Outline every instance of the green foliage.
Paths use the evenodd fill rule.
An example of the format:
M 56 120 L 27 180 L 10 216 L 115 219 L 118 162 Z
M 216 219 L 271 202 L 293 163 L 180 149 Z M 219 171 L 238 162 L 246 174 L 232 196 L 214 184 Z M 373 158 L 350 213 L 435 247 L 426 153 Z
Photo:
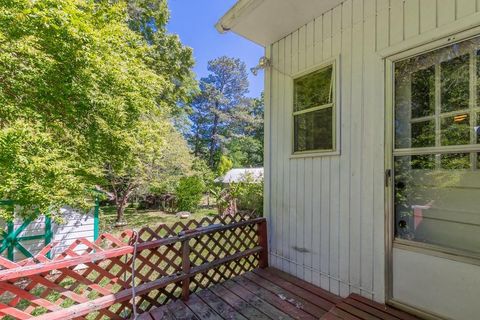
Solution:
M 0 4 L 0 198 L 12 199 L 23 206 L 23 215 L 33 215 L 36 209 L 53 211 L 63 205 L 92 205 L 91 197 L 85 191 L 97 184 L 114 186 L 123 199 L 142 181 L 162 177 L 173 171 L 177 174 L 185 167 L 184 163 L 165 169 L 166 163 L 172 164 L 176 156 L 184 155 L 187 148 L 179 136 L 174 134 L 170 117 L 178 113 L 178 102 L 188 101 L 188 94 L 193 90 L 194 82 L 190 69 L 193 63 L 190 49 L 183 47 L 177 37 L 166 34 L 164 26 L 169 17 L 165 0 L 96 1 L 92 0 L 8 0 Z M 178 144 L 180 150 L 168 149 L 168 141 Z M 161 163 L 169 153 L 169 160 Z
M 251 175 L 246 175 L 240 182 L 236 183 L 231 183 L 229 186 L 230 193 L 233 198 L 237 200 L 237 206 L 239 210 L 247 211 L 258 216 L 263 216 L 263 185 L 264 187 L 263 179 L 260 181 L 255 181 Z
M 181 178 L 178 185 L 176 189 L 177 202 L 177 206 L 179 211 L 185 211 L 194 212 L 197 208 L 202 198 L 203 194 L 205 190 L 205 186 L 201 178 L 197 176 L 190 176 Z
M 263 99 L 252 99 L 247 97 L 248 89 L 248 77 L 245 64 L 240 60 L 223 56 L 209 62 L 210 76 L 200 79 L 200 91 L 194 98 L 192 104 L 192 110 L 189 116 L 192 126 L 191 131 L 186 135 L 195 155 L 204 159 L 212 169 L 216 169 L 222 154 L 230 155 L 230 142 L 243 137 L 250 137 L 258 140 L 258 145 L 261 149 L 257 154 L 263 154 L 263 132 L 263 111 Z M 237 150 L 233 151 L 238 153 L 237 157 L 244 157 L 240 154 L 245 150 L 239 150 L 237 142 Z M 250 161 L 250 157 L 245 156 L 241 161 L 246 162 Z M 245 163 L 245 166 L 252 166 L 252 163 Z M 264 156 L 258 156 L 255 161 Z
M 216 170 L 218 175 L 221 176 L 225 175 L 233 166 L 233 162 L 226 156 L 221 154 L 219 162 L 217 166 L 217 170 Z
M 254 137 L 248 136 L 244 136 L 242 137 L 234 138 L 228 143 L 227 148 L 229 156 L 232 160 L 233 166 L 234 168 L 238 168 L 256 166 L 263 166 L 263 141 L 260 141 Z
M 37 209 L 41 212 L 48 213 L 58 208 L 59 204 L 70 203 L 80 207 L 87 207 L 84 182 L 76 174 L 79 168 L 72 166 L 76 163 L 75 156 L 69 149 L 63 148 L 53 135 L 43 131 L 41 127 L 29 125 L 22 120 L 18 120 L 6 128 L 0 131 L 0 167 L 1 173 L 0 194 L 5 198 L 16 199 L 16 204 L 22 208 L 25 216 L 31 216 L 35 214 Z M 8 220 L 13 219 L 12 210 L 7 210 L 1 218 Z
M 243 177 L 241 181 L 236 183 L 230 183 L 226 188 L 219 185 L 215 186 L 209 190 L 210 194 L 215 198 L 216 203 L 219 214 L 235 214 L 238 210 L 246 212 L 252 215 L 261 216 L 263 215 L 263 185 L 264 187 L 263 179 L 255 179 L 252 175 L 248 174 Z
M 202 159 L 198 158 L 194 158 L 192 168 L 193 173 L 199 177 L 203 180 L 206 190 L 209 190 L 214 187 L 214 181 L 216 176 L 214 172 L 209 168 L 206 162 Z

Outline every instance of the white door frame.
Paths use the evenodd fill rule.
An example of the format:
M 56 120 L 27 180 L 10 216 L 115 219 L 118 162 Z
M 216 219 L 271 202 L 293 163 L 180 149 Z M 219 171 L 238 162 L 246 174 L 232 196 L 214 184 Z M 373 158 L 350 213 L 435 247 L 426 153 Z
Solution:
M 476 14 L 466 19 L 457 21 L 443 28 L 436 29 L 406 41 L 396 46 L 388 48 L 378 53 L 384 61 L 385 79 L 385 165 L 385 236 L 385 302 L 427 319 L 443 319 L 438 315 L 406 305 L 394 299 L 393 294 L 393 248 L 399 248 L 424 254 L 472 264 L 480 265 L 480 256 L 468 256 L 454 250 L 447 250 L 420 243 L 413 244 L 408 241 L 394 240 L 394 202 L 393 179 L 394 117 L 394 62 L 400 60 L 459 42 L 480 35 L 480 14 Z M 472 150 L 480 148 L 476 145 Z

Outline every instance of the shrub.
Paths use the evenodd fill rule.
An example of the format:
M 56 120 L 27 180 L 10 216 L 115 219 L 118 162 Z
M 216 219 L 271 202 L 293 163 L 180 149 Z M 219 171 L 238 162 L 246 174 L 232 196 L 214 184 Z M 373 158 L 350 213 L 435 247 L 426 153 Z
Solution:
M 262 181 L 256 182 L 248 181 L 237 183 L 235 187 L 235 192 L 237 200 L 237 206 L 239 210 L 247 211 L 257 216 L 263 216 L 263 179 Z
M 191 176 L 187 177 L 181 178 L 176 189 L 177 203 L 177 207 L 179 211 L 185 211 L 194 212 L 197 208 L 202 198 L 203 194 L 205 190 L 205 186 L 201 178 L 197 176 Z
M 238 210 L 247 212 L 251 215 L 259 216 L 263 216 L 263 179 L 254 179 L 251 175 L 246 175 L 241 182 L 235 183 L 230 183 L 227 187 L 223 188 L 219 186 L 210 190 L 210 192 L 215 198 L 219 214 L 235 214 Z

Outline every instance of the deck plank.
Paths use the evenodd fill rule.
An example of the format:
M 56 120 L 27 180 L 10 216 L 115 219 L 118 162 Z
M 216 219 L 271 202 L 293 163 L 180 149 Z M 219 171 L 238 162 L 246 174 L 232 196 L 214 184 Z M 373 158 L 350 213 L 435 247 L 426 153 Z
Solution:
M 335 304 L 297 285 L 282 278 L 277 276 L 271 272 L 265 271 L 267 270 L 258 269 L 253 271 L 254 273 L 270 281 L 283 288 L 316 305 L 321 308 L 327 313 Z
M 285 299 L 282 299 L 277 295 L 267 290 L 243 276 L 232 279 L 237 283 L 245 288 L 251 292 L 256 294 L 262 299 L 273 305 L 284 312 L 290 315 L 292 318 L 302 320 L 312 320 L 316 318 L 299 308 L 295 305 L 289 302 Z
M 146 312 L 144 313 L 143 313 L 136 318 L 136 320 L 151 320 L 153 319 L 151 315 L 149 314 L 151 313 Z
M 312 284 L 289 274 L 280 270 L 272 268 L 268 268 L 264 270 L 273 275 L 281 278 L 296 285 L 309 291 L 316 295 L 317 295 L 329 301 L 334 304 L 339 303 L 342 299 L 342 298 Z
M 223 283 L 222 285 L 228 289 L 233 292 L 254 307 L 273 319 L 282 319 L 289 320 L 293 319 L 292 317 L 280 310 L 275 307 L 259 297 L 258 295 L 247 290 L 237 283 L 231 280 L 230 280 Z
M 382 318 L 380 318 L 368 313 L 353 306 L 344 302 L 341 302 L 336 305 L 336 307 L 355 316 L 363 320 L 382 320 Z
M 327 311 L 294 294 L 261 277 L 253 273 L 248 273 L 243 276 L 254 282 L 265 289 L 270 291 L 282 299 L 292 304 L 297 308 L 301 309 L 315 317 L 319 317 Z
M 272 273 L 265 270 L 258 269 L 253 272 L 257 274 L 264 278 L 273 282 L 277 285 L 293 293 L 314 304 L 315 304 L 321 308 L 326 311 L 330 310 L 335 304 L 307 290 Z
M 177 300 L 167 304 L 167 307 L 170 312 L 174 315 L 175 319 L 180 320 L 199 320 L 199 319 L 181 300 Z
M 194 294 L 192 295 L 191 295 L 188 301 L 184 302 L 196 315 L 199 319 L 204 320 L 222 320 L 223 318 L 214 311 L 216 310 L 213 309 L 195 294 Z
M 241 298 L 220 284 L 209 289 L 220 298 L 230 305 L 230 306 L 249 319 L 271 319 L 269 317 Z
M 364 304 L 377 309 L 387 314 L 397 317 L 398 319 L 407 320 L 418 320 L 418 318 L 412 315 L 394 308 L 381 304 L 378 303 L 361 296 L 357 294 L 351 294 L 349 297 Z
M 326 318 L 324 317 L 329 315 L 330 313 L 344 320 L 363 320 L 349 313 L 342 310 L 337 307 L 334 307 L 334 308 L 330 310 L 328 314 L 321 318 L 322 320 Z
M 201 291 L 196 294 L 199 298 L 213 309 L 222 317 L 225 319 L 234 320 L 249 320 L 237 311 L 231 306 L 208 289 L 206 289 Z
M 347 298 L 342 301 L 349 305 L 350 305 L 355 308 L 363 311 L 383 320 L 398 320 L 400 319 L 396 317 L 377 309 L 370 306 L 366 304 L 364 304 L 350 297 Z
M 137 319 L 148 320 L 155 320 L 159 319 L 170 320 L 264 320 L 290 319 L 311 320 L 319 318 L 325 320 L 420 320 L 414 316 L 389 306 L 378 303 L 356 294 L 352 294 L 343 299 L 292 276 L 272 268 L 261 270 L 255 270 L 190 295 L 190 299 L 185 302 L 178 300 L 169 303 L 148 313 L 143 314 Z
M 175 320 L 175 318 L 173 314 L 169 311 L 167 306 L 166 305 L 161 307 L 153 309 L 150 313 L 152 319 L 157 320 L 161 320 L 159 319 L 166 320 Z

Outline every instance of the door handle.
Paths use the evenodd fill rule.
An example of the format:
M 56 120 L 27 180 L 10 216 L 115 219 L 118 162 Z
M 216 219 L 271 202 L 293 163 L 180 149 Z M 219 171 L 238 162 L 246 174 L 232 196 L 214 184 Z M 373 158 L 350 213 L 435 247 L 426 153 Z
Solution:
M 392 169 L 387 169 L 385 172 L 385 187 L 389 187 L 389 184 L 391 179 L 392 173 Z

